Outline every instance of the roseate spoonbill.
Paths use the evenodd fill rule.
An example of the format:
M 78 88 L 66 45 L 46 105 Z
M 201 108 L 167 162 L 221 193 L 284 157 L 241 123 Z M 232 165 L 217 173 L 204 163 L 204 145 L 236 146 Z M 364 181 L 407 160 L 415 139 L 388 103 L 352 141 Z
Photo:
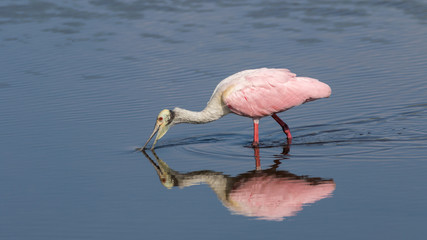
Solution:
M 253 118 L 254 134 L 252 146 L 256 148 L 259 144 L 258 129 L 259 119 L 266 116 L 272 116 L 282 128 L 286 135 L 289 143 L 291 143 L 292 137 L 288 125 L 275 114 L 316 99 L 329 97 L 331 93 L 331 88 L 326 84 L 315 79 L 306 77 L 298 77 L 287 69 L 274 69 L 262 68 L 260 69 L 245 70 L 232 75 L 223 80 L 218 84 L 204 110 L 199 112 L 195 112 L 176 107 L 172 110 L 164 109 L 158 115 L 154 129 L 150 137 L 142 148 L 143 151 L 157 131 L 157 135 L 151 149 L 153 149 L 158 140 L 164 136 L 171 126 L 181 123 L 189 123 L 196 124 L 207 123 L 218 119 L 229 113 L 233 113 L 243 116 Z

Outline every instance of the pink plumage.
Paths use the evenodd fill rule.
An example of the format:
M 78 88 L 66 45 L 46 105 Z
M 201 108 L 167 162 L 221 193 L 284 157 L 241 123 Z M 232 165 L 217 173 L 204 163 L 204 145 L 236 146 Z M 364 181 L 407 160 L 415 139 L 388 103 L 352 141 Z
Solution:
M 298 77 L 287 69 L 264 69 L 249 70 L 230 76 L 230 80 L 226 81 L 223 88 L 232 87 L 231 91 L 227 93 L 223 98 L 224 103 L 228 106 L 231 111 L 239 115 L 255 118 L 259 118 L 281 112 L 302 104 L 306 102 L 321 98 L 329 97 L 331 93 L 330 87 L 326 84 L 312 78 L 302 77 Z
M 229 201 L 234 203 L 233 208 L 230 208 L 233 212 L 247 216 L 257 217 L 260 219 L 280 221 L 287 217 L 294 216 L 298 212 L 302 210 L 303 206 L 313 203 L 327 197 L 331 196 L 336 187 L 334 181 L 326 181 L 320 184 L 314 184 L 302 179 L 293 179 L 279 178 L 272 175 L 268 176 L 260 176 L 252 178 L 242 183 L 237 189 L 232 189 L 229 195 Z
M 256 148 L 259 144 L 258 130 L 259 118 L 267 116 L 272 116 L 282 128 L 287 136 L 288 144 L 291 143 L 292 137 L 288 125 L 275 114 L 316 99 L 329 97 L 331 93 L 331 88 L 326 84 L 312 78 L 304 77 L 298 77 L 287 69 L 274 69 L 262 68 L 242 71 L 232 75 L 223 80 L 218 84 L 211 97 L 205 109 L 199 112 L 195 112 L 176 107 L 172 110 L 165 109 L 159 113 L 154 130 L 142 149 L 144 149 L 157 131 L 158 133 L 151 149 L 153 149 L 158 139 L 162 137 L 172 125 L 180 123 L 190 123 L 197 124 L 210 122 L 218 119 L 230 113 L 234 113 L 239 115 L 253 118 L 254 126 L 254 138 L 252 146 Z

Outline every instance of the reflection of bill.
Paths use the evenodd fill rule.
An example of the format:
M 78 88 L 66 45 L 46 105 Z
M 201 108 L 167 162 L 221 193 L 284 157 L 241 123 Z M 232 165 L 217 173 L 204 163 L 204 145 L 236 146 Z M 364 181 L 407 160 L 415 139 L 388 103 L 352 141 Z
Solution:
M 313 178 L 305 176 L 298 176 L 287 171 L 277 170 L 280 161 L 276 160 L 276 164 L 265 170 L 260 170 L 259 163 L 259 152 L 257 149 L 254 156 L 257 161 L 257 170 L 246 172 L 233 177 L 209 170 L 196 171 L 185 173 L 180 173 L 173 170 L 153 152 L 158 164 L 153 161 L 145 151 L 144 154 L 154 166 L 161 182 L 165 187 L 170 188 L 177 186 L 182 187 L 205 183 L 209 185 L 217 195 L 220 200 L 232 213 L 246 216 L 255 217 L 259 219 L 280 221 L 287 217 L 294 216 L 298 212 L 302 210 L 303 206 L 316 202 L 324 198 L 332 196 L 332 193 L 335 189 L 335 182 L 331 179 Z

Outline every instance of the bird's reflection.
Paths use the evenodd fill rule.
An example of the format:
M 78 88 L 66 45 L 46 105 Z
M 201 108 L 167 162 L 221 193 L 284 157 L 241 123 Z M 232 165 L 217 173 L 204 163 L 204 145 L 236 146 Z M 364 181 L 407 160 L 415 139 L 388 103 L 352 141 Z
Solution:
M 201 184 L 208 184 L 215 193 L 224 206 L 228 208 L 232 213 L 252 217 L 259 219 L 280 221 L 287 217 L 296 215 L 305 205 L 313 203 L 330 196 L 335 189 L 335 182 L 331 179 L 327 179 L 304 176 L 298 176 L 285 170 L 277 170 L 281 160 L 275 160 L 275 164 L 265 170 L 261 170 L 260 166 L 259 149 L 254 149 L 256 164 L 256 169 L 233 177 L 226 175 L 222 173 L 209 170 L 205 170 L 181 173 L 172 169 L 162 160 L 157 155 L 153 150 L 153 154 L 156 159 L 157 163 L 144 151 L 143 153 L 155 168 L 161 182 L 166 188 L 179 187 L 181 188 Z

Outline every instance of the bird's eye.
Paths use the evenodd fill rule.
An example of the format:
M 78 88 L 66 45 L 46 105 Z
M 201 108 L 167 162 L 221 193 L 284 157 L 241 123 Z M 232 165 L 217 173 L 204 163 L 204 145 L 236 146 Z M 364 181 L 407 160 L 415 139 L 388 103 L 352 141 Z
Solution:
M 159 117 L 158 120 L 161 121 L 163 120 L 163 117 Z

